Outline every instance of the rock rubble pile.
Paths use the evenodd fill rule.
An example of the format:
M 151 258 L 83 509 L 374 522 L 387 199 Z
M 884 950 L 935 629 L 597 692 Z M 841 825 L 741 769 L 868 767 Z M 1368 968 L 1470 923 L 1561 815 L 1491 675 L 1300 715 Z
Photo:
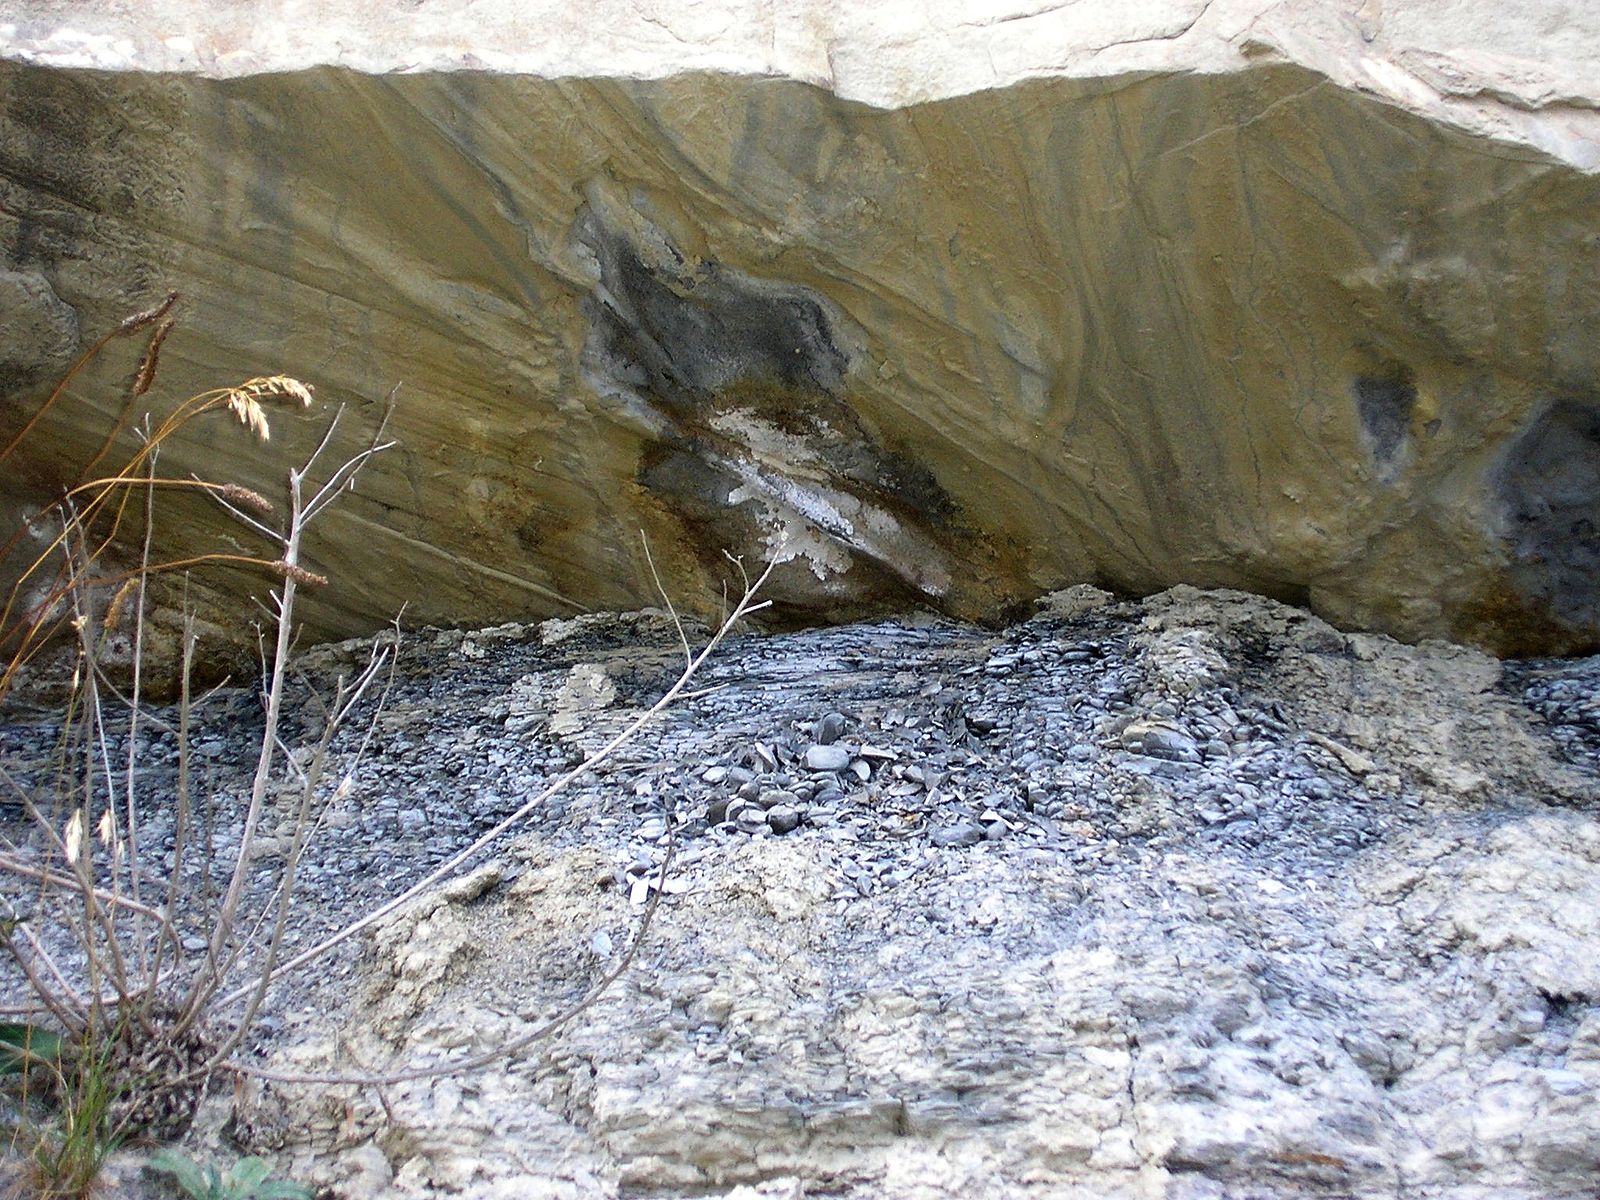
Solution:
M 1471 649 L 1338 632 L 1305 612 L 1238 593 L 1177 589 L 1134 603 L 1082 588 L 1053 596 L 1037 618 L 998 632 L 928 617 L 731 641 L 697 681 L 698 693 L 549 805 L 477 872 L 396 915 L 364 951 L 281 994 L 260 1051 L 280 1067 L 438 1063 L 524 1033 L 580 999 L 632 944 L 670 842 L 674 853 L 653 926 L 629 971 L 539 1051 L 468 1076 L 367 1089 L 250 1088 L 236 1100 L 229 1136 L 338 1196 L 1112 1197 L 1235 1200 L 1285 1196 L 1576 1197 L 1592 1193 L 1600 1151 L 1600 723 L 1595 720 L 1596 659 L 1502 664 Z M 662 613 L 422 635 L 407 650 L 368 759 L 354 768 L 309 869 L 304 937 L 417 876 L 632 720 L 677 676 L 683 652 Z M 223 809 L 249 732 L 243 706 L 203 735 Z M 362 651 L 354 644 L 313 652 L 307 674 L 322 679 Z M 42 726 L 0 728 L 6 754 L 24 759 Z

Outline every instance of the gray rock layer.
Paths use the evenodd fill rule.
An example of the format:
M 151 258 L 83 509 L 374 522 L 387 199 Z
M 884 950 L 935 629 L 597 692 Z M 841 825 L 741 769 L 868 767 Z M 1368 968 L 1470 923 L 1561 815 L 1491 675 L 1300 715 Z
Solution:
M 1600 725 L 1593 708 L 1597 661 L 1507 668 L 1475 651 L 1340 633 L 1303 613 L 1237 594 L 1179 591 L 1118 607 L 1083 591 L 1002 636 L 945 623 L 883 624 L 730 644 L 702 682 L 717 685 L 630 746 L 625 762 L 539 812 L 513 854 L 390 921 L 376 938 L 351 1004 L 298 989 L 274 1061 L 295 1069 L 437 1063 L 523 1034 L 581 997 L 631 943 L 663 854 L 667 804 L 678 827 L 666 898 L 632 969 L 540 1051 L 469 1076 L 386 1089 L 246 1092 L 233 1132 L 339 1196 L 600 1196 L 1091 1197 L 1180 1200 L 1305 1197 L 1574 1198 L 1591 1194 L 1600 1157 Z M 553 772 L 547 760 L 597 745 L 649 703 L 678 653 L 669 625 L 585 621 L 444 637 L 413 650 L 378 746 L 339 805 L 382 842 L 385 804 L 437 810 L 422 826 L 444 830 L 463 796 L 525 795 Z M 798 828 L 744 821 L 746 791 L 788 793 Z M 837 720 L 855 772 L 806 766 L 816 732 Z M 338 853 L 338 880 L 364 878 L 358 854 Z M 399 841 L 438 856 L 436 839 L 414 829 Z
M 413 621 L 474 622 L 639 604 L 652 594 L 637 531 L 646 530 L 674 595 L 714 597 L 725 551 L 785 559 L 771 595 L 789 616 L 836 617 L 921 602 L 960 616 L 996 616 L 1050 588 L 1085 580 L 1145 593 L 1181 580 L 1303 600 L 1340 625 L 1471 640 L 1497 651 L 1562 651 L 1595 642 L 1599 523 L 1600 98 L 1591 64 L 1597 17 L 1582 4 L 1164 1 L 961 9 L 917 4 L 621 6 L 409 4 L 364 11 L 95 7 L 35 0 L 0 14 L 0 284 L 7 299 L 0 422 L 16 427 L 63 360 L 63 339 L 88 338 L 174 287 L 187 297 L 164 359 L 164 399 L 279 370 L 306 377 L 330 401 L 373 401 L 403 380 L 396 449 L 327 523 L 314 554 L 345 583 L 307 610 L 323 634 L 378 626 L 404 603 Z M 97 446 L 133 356 L 131 347 L 78 386 L 3 484 L 13 501 L 45 495 Z M 280 416 L 266 452 L 228 428 L 199 429 L 163 463 L 269 488 L 320 425 Z M 172 501 L 164 525 L 186 550 L 215 544 L 217 515 Z M 208 584 L 227 606 L 249 585 L 223 578 Z

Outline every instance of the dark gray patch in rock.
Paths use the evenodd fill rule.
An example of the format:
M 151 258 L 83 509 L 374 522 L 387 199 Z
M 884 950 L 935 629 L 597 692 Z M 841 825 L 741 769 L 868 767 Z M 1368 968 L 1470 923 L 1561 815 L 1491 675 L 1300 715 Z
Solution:
M 1381 466 L 1392 465 L 1400 452 L 1408 432 L 1417 397 L 1417 390 L 1410 371 L 1403 367 L 1382 375 L 1366 375 L 1358 377 L 1353 384 L 1358 413 L 1363 427 L 1371 442 L 1374 457 Z
M 1543 604 L 1557 620 L 1590 628 L 1600 616 L 1600 564 L 1600 407 L 1568 400 L 1552 405 L 1509 447 L 1498 475 L 1497 490 L 1502 505 L 1503 535 L 1512 555 L 1508 574 L 1525 599 Z
M 584 352 L 585 365 L 595 376 L 612 379 L 630 391 L 641 387 L 674 407 L 742 383 L 760 382 L 802 392 L 838 395 L 849 359 L 837 343 L 825 302 L 808 288 L 756 279 L 715 262 L 691 262 L 663 236 L 651 249 L 651 261 L 623 235 L 608 228 L 592 210 L 579 220 L 578 240 L 593 253 L 600 269 L 600 286 L 584 305 L 592 330 Z
M 877 436 L 855 409 L 849 382 L 859 340 L 845 316 L 820 293 L 797 284 L 756 278 L 688 252 L 644 213 L 645 200 L 607 198 L 599 186 L 574 227 L 574 249 L 591 262 L 595 285 L 583 305 L 590 328 L 581 360 L 586 381 L 646 437 L 635 478 L 675 513 L 711 575 L 721 577 L 725 550 L 760 558 L 781 547 L 783 564 L 765 591 L 780 622 L 837 619 L 931 602 L 956 615 L 993 612 L 1003 573 L 969 569 L 993 557 L 980 532 L 963 526 L 954 502 L 928 467 Z

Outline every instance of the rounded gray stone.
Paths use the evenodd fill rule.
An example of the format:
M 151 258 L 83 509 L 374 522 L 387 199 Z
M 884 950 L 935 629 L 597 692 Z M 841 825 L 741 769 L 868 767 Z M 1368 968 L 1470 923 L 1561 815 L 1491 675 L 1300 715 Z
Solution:
M 801 814 L 795 807 L 785 804 L 780 804 L 766 811 L 766 822 L 775 834 L 786 834 L 796 829 L 801 821 Z
M 836 744 L 818 744 L 809 748 L 805 755 L 805 765 L 809 770 L 837 772 L 847 769 L 851 761 L 851 755 L 846 747 Z
M 836 712 L 830 712 L 817 722 L 814 729 L 815 742 L 820 746 L 828 746 L 838 741 L 846 727 L 846 719 L 843 714 Z
M 972 846 L 984 839 L 984 830 L 977 824 L 966 820 L 953 825 L 941 827 L 932 831 L 930 838 L 933 845 L 942 848 L 952 848 Z

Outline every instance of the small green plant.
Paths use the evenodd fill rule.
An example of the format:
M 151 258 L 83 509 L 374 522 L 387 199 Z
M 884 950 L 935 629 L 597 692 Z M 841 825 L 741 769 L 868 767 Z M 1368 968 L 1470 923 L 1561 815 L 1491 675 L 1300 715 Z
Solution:
M 126 1121 L 119 1114 L 120 1082 L 110 1063 L 109 1042 L 97 1052 L 71 1055 L 67 1043 L 51 1033 L 26 1025 L 0 1025 L 0 1074 L 21 1078 L 22 1086 L 11 1142 L 12 1154 L 26 1162 L 21 1175 L 30 1195 L 46 1200 L 81 1200 L 94 1194 L 106 1160 L 127 1139 Z M 52 1111 L 46 1120 L 37 1120 L 29 1092 L 42 1093 Z
M 344 795 L 378 727 L 399 640 L 375 639 L 367 665 L 314 699 L 319 728 L 292 752 L 281 737 L 299 590 L 328 582 L 304 565 L 306 531 L 393 442 L 384 440 L 395 391 L 364 448 L 328 467 L 342 408 L 332 413 L 316 446 L 287 476 L 282 521 L 266 497 L 237 483 L 161 474 L 160 448 L 205 414 L 227 412 L 264 443 L 269 435 L 266 402 L 309 407 L 312 389 L 288 375 L 259 376 L 191 396 L 166 413 L 134 419 L 155 378 L 161 346 L 171 329 L 175 296 L 125 321 L 89 348 L 0 454 L 1 468 L 64 396 L 73 377 L 113 339 L 151 329 L 132 384 L 98 451 L 50 503 L 0 535 L 0 702 L 38 655 L 55 646 L 72 667 L 51 783 L 37 790 L 0 761 L 0 800 L 23 812 L 27 833 L 0 828 L 0 993 L 0 1071 L 0 1173 L 26 1169 L 32 1196 L 87 1198 L 108 1155 L 130 1139 L 167 1141 L 187 1131 L 208 1085 L 220 1070 L 287 1083 L 381 1083 L 459 1074 L 500 1062 L 565 1026 L 628 969 L 665 889 L 656 887 L 628 952 L 579 1002 L 529 1033 L 451 1061 L 363 1076 L 275 1072 L 242 1060 L 245 1043 L 275 979 L 304 968 L 449 878 L 618 751 L 681 696 L 725 637 L 768 602 L 754 600 L 782 554 L 753 581 L 735 558 L 744 591 L 704 645 L 695 651 L 645 548 L 652 575 L 677 628 L 685 660 L 682 674 L 660 698 L 602 746 L 414 884 L 292 956 L 299 866 L 328 804 Z M 208 824 L 217 808 L 191 761 L 196 617 L 184 600 L 178 648 L 176 713 L 159 714 L 147 704 L 145 673 L 155 577 L 170 576 L 174 588 L 201 564 L 253 568 L 275 575 L 260 654 L 260 743 L 242 813 L 223 841 Z M 156 494 L 181 489 L 211 498 L 244 530 L 267 549 L 172 555 L 157 552 Z M 167 1152 L 150 1161 L 196 1197 L 305 1197 L 297 1184 L 268 1181 L 262 1161 L 247 1157 L 224 1175 Z M 144 769 L 145 739 L 157 728 L 176 740 L 176 779 Z M 353 755 L 335 755 L 335 738 L 370 696 L 374 709 Z M 266 824 L 274 824 L 275 854 L 263 854 Z M 18 1092 L 16 1121 L 4 1116 L 4 1102 Z
M 113 338 L 153 327 L 133 382 L 100 448 L 51 503 L 0 531 L 0 702 L 36 655 L 58 645 L 73 665 L 51 787 L 29 788 L 0 761 L 0 799 L 19 807 L 30 828 L 0 831 L 0 1022 L 0 1123 L 0 1173 L 24 1179 L 27 1196 L 88 1197 L 108 1156 L 129 1139 L 170 1140 L 187 1130 L 208 1083 L 243 1043 L 263 1002 L 290 922 L 300 858 L 334 789 L 322 785 L 332 739 L 392 661 L 393 650 L 376 645 L 366 669 L 322 700 L 322 729 L 303 758 L 293 758 L 293 833 L 265 902 L 247 895 L 280 750 L 279 721 L 293 635 L 296 590 L 327 582 L 302 564 L 302 538 L 319 513 L 352 488 L 366 462 L 392 445 L 382 440 L 388 410 L 365 448 L 330 470 L 317 464 L 334 441 L 338 410 L 302 467 L 286 473 L 288 510 L 281 525 L 271 526 L 272 502 L 242 485 L 164 475 L 157 469 L 161 447 L 208 413 L 227 412 L 263 443 L 269 436 L 267 404 L 311 405 L 311 388 L 288 375 L 258 376 L 131 420 L 153 383 L 175 296 L 133 317 L 90 347 L 17 435 L 0 447 L 0 466 L 28 438 L 77 373 Z M 183 608 L 176 727 L 149 710 L 144 689 L 151 580 L 206 563 L 264 569 L 281 581 L 271 596 L 275 651 L 262 659 L 264 730 L 243 820 L 231 854 L 218 854 L 200 835 L 189 754 L 195 617 Z M 158 554 L 155 496 L 173 488 L 206 494 L 269 549 L 255 553 Z M 158 725 L 177 738 L 176 786 L 147 789 L 140 757 L 145 736 Z M 170 842 L 151 836 L 146 817 L 159 808 L 173 816 Z M 118 686 L 114 645 L 128 623 L 128 670 Z M 199 860 L 201 879 L 185 869 Z
M 166 1147 L 152 1155 L 147 1165 L 149 1169 L 170 1175 L 186 1195 L 196 1200 L 311 1200 L 313 1194 L 310 1188 L 298 1183 L 270 1179 L 270 1166 L 258 1157 L 244 1157 L 225 1173 L 219 1173 L 215 1166 L 208 1164 L 203 1167 L 190 1158 Z

